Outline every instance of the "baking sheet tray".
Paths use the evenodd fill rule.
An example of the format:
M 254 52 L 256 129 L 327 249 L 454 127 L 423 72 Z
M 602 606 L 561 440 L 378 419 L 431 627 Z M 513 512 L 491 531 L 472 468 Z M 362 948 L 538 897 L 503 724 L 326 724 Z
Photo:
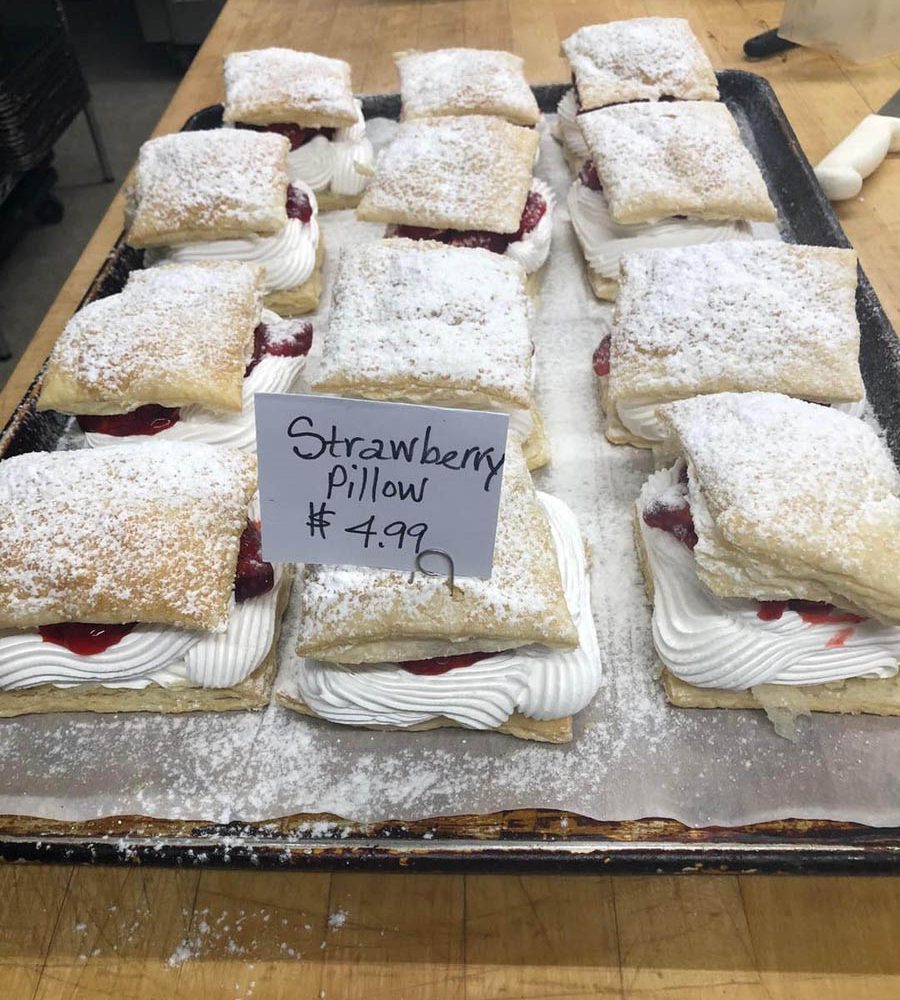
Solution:
M 538 171 L 561 195 L 536 329 L 539 396 L 553 446 L 553 466 L 539 479 L 574 508 L 593 547 L 594 604 L 607 678 L 596 700 L 576 721 L 576 741 L 566 748 L 528 744 L 495 734 L 446 730 L 420 734 L 372 733 L 335 727 L 272 707 L 264 713 L 185 716 L 44 716 L 0 722 L 0 854 L 6 858 L 282 866 L 458 869 L 725 870 L 894 870 L 900 857 L 900 782 L 895 774 L 900 738 L 897 720 L 821 716 L 801 721 L 797 744 L 779 738 L 760 712 L 682 712 L 666 706 L 653 674 L 649 619 L 631 542 L 630 505 L 648 469 L 648 456 L 604 442 L 589 361 L 610 314 L 590 293 L 563 204 L 568 175 L 554 142 L 545 137 Z M 823 245 L 848 245 L 766 81 L 751 74 L 728 70 L 719 75 L 722 92 L 755 152 L 763 151 L 764 171 L 780 211 L 783 238 Z M 893 332 L 863 275 L 857 300 L 863 335 L 861 363 L 872 407 L 897 458 L 900 439 L 900 361 Z M 58 417 L 33 412 L 34 386 L 0 438 L 0 455 L 56 446 L 66 425 Z M 347 213 L 334 213 L 322 222 L 331 262 L 344 239 L 379 239 L 382 228 L 355 223 Z M 88 297 L 115 292 L 141 255 L 121 246 L 109 260 Z M 366 98 L 367 118 L 397 117 L 397 97 Z M 222 111 L 214 107 L 195 115 L 187 127 L 217 127 Z M 543 109 L 552 112 L 563 87 L 536 88 Z M 293 628 L 287 625 L 283 659 L 290 669 Z M 390 123 L 371 122 L 382 138 Z M 321 331 L 328 317 L 313 319 Z

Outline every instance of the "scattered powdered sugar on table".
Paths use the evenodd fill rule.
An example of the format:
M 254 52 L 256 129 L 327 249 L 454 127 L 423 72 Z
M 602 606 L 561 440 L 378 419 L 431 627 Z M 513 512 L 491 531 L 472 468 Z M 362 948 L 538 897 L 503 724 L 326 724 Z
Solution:
M 604 441 L 590 361 L 612 312 L 590 294 L 562 198 L 569 180 L 558 146 L 545 137 L 538 173 L 553 185 L 561 204 L 554 218 L 554 241 L 535 324 L 538 393 L 552 445 L 553 462 L 537 483 L 573 506 L 591 546 L 594 607 L 606 679 L 592 705 L 575 719 L 575 740 L 568 746 L 539 745 L 488 732 L 443 730 L 411 734 L 346 729 L 271 706 L 265 711 L 193 715 L 37 716 L 0 722 L 0 812 L 75 820 L 120 814 L 199 818 L 215 822 L 269 818 L 296 813 L 331 813 L 357 820 L 404 819 L 529 807 L 559 808 L 609 820 L 663 815 L 692 824 L 736 824 L 789 816 L 830 818 L 884 825 L 900 824 L 895 774 L 900 747 L 900 728 L 891 719 L 821 715 L 799 721 L 800 739 L 795 745 L 777 736 L 762 712 L 679 711 L 666 706 L 655 673 L 649 614 L 631 536 L 631 505 L 650 469 L 650 455 Z M 347 239 L 379 239 L 382 227 L 360 225 L 343 212 L 324 215 L 327 288 L 337 248 Z M 286 619 L 280 651 L 289 658 L 296 636 L 296 600 Z M 327 321 L 327 307 L 312 319 L 318 334 Z M 308 837 L 328 833 L 318 822 L 303 830 Z M 378 122 L 372 131 L 388 132 L 392 126 Z

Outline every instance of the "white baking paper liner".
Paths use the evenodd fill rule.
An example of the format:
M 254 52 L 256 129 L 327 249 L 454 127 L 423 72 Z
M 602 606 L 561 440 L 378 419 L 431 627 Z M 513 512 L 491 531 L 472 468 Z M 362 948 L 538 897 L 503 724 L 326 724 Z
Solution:
M 419 733 L 371 732 L 340 727 L 271 705 L 267 711 L 193 715 L 37 716 L 0 721 L 0 812 L 75 821 L 113 815 L 141 815 L 214 821 L 256 820 L 300 813 L 332 813 L 352 820 L 407 819 L 531 807 L 560 809 L 610 821 L 662 816 L 693 825 L 735 825 L 787 817 L 825 818 L 879 825 L 900 825 L 900 720 L 883 718 L 818 715 L 800 720 L 798 743 L 780 738 L 762 712 L 678 710 L 666 705 L 656 675 L 648 607 L 632 541 L 631 506 L 651 466 L 648 453 L 606 443 L 596 399 L 590 356 L 608 327 L 611 309 L 592 296 L 565 208 L 565 194 L 571 179 L 558 148 L 545 130 L 537 173 L 553 185 L 558 198 L 552 247 L 535 324 L 538 394 L 552 446 L 552 464 L 536 478 L 540 487 L 560 497 L 574 509 L 592 549 L 593 604 L 606 677 L 595 701 L 575 720 L 575 739 L 568 747 L 534 744 L 491 733 L 450 729 Z M 347 239 L 379 239 L 383 227 L 358 223 L 348 211 L 320 216 L 327 249 L 325 306 L 313 319 L 317 350 L 327 322 L 328 286 L 337 251 Z M 295 669 L 296 603 L 287 614 L 281 645 L 283 670 Z M 375 141 L 382 141 L 394 125 L 379 120 L 369 125 Z

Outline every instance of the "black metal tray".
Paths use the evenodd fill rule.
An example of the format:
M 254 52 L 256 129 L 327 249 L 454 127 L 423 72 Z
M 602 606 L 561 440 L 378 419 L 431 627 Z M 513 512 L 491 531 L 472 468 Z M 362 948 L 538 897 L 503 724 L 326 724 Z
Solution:
M 900 828 L 880 828 L 823 820 L 790 819 L 733 828 L 691 828 L 666 818 L 632 821 L 598 820 L 537 808 L 479 816 L 442 817 L 405 823 L 358 824 L 327 815 L 290 816 L 252 824 L 221 824 L 120 815 L 77 824 L 20 816 L 0 816 L 0 858 L 8 860 L 281 868 L 460 871 L 510 871 L 882 873 L 900 871 Z M 850 246 L 768 82 L 755 74 L 727 69 L 718 74 L 722 99 L 749 124 L 751 138 L 764 161 L 764 169 L 785 239 L 812 245 Z M 900 346 L 874 291 L 861 269 L 856 303 L 861 330 L 860 362 L 869 400 L 884 430 L 896 462 L 900 465 Z M 65 427 L 65 417 L 34 410 L 42 379 L 40 373 L 0 435 L 0 458 L 54 447 Z M 142 266 L 142 254 L 120 240 L 86 294 L 83 303 L 119 291 L 131 270 Z M 398 117 L 401 103 L 397 94 L 363 97 L 365 117 Z M 219 105 L 200 110 L 187 121 L 185 129 L 217 128 L 223 123 Z M 534 87 L 541 109 L 552 113 L 566 85 Z

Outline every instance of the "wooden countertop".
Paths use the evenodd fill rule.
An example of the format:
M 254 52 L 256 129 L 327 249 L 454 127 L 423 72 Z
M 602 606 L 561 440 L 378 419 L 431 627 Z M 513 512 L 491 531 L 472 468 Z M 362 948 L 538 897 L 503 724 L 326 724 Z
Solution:
M 641 998 L 751 1000 L 888 1000 L 900 996 L 900 895 L 891 879 L 720 877 L 662 878 L 321 875 L 8 866 L 0 871 L 0 996 L 62 998 L 239 998 L 443 1000 L 447 998 Z M 229 0 L 154 133 L 175 132 L 192 111 L 221 99 L 221 57 L 231 50 L 280 44 L 348 58 L 359 93 L 396 90 L 391 54 L 398 49 L 466 45 L 509 49 L 523 55 L 530 80 L 548 83 L 566 78 L 558 41 L 584 23 L 647 14 L 687 16 L 718 67 L 748 67 L 740 53 L 743 40 L 777 23 L 782 4 L 770 0 Z M 817 160 L 900 87 L 900 57 L 858 67 L 805 49 L 751 67 L 770 79 L 810 160 Z M 861 197 L 838 206 L 839 217 L 895 326 L 900 316 L 900 158 L 892 157 L 866 183 Z M 122 202 L 118 194 L 0 396 L 0 426 L 23 393 L 121 230 Z
M 353 66 L 355 88 L 362 94 L 397 90 L 392 52 L 403 49 L 466 45 L 507 49 L 522 55 L 531 82 L 551 82 L 567 79 L 567 68 L 560 56 L 560 39 L 592 20 L 653 14 L 687 16 L 717 67 L 749 67 L 740 50 L 745 39 L 778 22 L 781 0 L 604 0 L 452 0 L 229 0 L 153 133 L 176 132 L 193 111 L 222 99 L 221 64 L 224 54 L 239 49 L 282 44 L 346 58 Z M 803 48 L 750 67 L 771 81 L 809 159 L 815 163 L 849 132 L 864 115 L 876 110 L 900 87 L 900 56 L 859 67 Z M 860 198 L 838 204 L 839 217 L 895 327 L 900 315 L 900 232 L 900 157 L 891 157 L 866 184 Z M 0 395 L 0 427 L 6 422 L 122 229 L 122 196 L 118 193 Z

